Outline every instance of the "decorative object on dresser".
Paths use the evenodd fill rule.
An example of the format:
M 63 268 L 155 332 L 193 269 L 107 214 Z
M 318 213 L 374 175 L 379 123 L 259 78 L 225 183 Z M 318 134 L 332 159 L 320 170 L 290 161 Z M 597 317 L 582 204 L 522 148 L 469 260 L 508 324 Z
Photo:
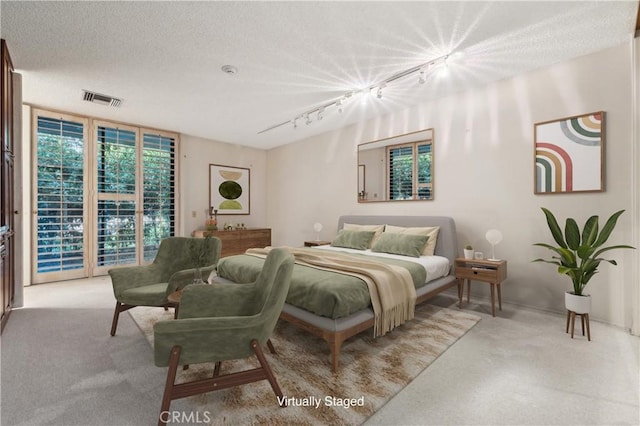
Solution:
M 222 242 L 222 246 L 221 257 L 235 255 L 244 253 L 248 248 L 263 248 L 271 245 L 271 228 L 244 228 L 246 229 L 224 230 L 213 231 L 199 230 L 193 231 L 192 236 L 200 238 L 209 236 L 219 238 Z
M 617 211 L 608 219 L 603 228 L 599 229 L 599 215 L 589 216 L 581 232 L 574 218 L 566 218 L 564 235 L 552 211 L 542 207 L 549 228 L 553 238 L 558 245 L 554 246 L 546 243 L 535 243 L 534 245 L 546 248 L 556 253 L 550 260 L 539 258 L 533 262 L 543 262 L 556 265 L 558 273 L 569 276 L 572 281 L 573 291 L 565 293 L 565 306 L 567 310 L 567 331 L 568 333 L 570 317 L 574 322 L 576 314 L 581 316 L 584 335 L 584 322 L 586 318 L 587 328 L 589 332 L 589 317 L 591 302 L 590 296 L 583 293 L 586 286 L 590 280 L 598 271 L 598 267 L 602 261 L 617 265 L 617 261 L 605 259 L 599 256 L 606 251 L 625 248 L 636 249 L 628 245 L 618 245 L 603 247 L 616 225 L 618 218 L 625 210 Z M 571 331 L 572 339 L 574 326 L 572 322 Z M 590 331 L 587 339 L 590 340 Z
M 219 214 L 231 214 L 235 215 L 246 214 L 250 214 L 250 169 L 246 168 L 209 164 L 209 189 L 210 195 L 209 204 L 212 209 L 217 209 Z
M 498 260 L 495 255 L 495 245 L 499 244 L 502 241 L 503 237 L 502 232 L 496 229 L 491 229 L 486 232 L 485 237 L 492 247 L 492 257 L 488 260 Z
M 605 132 L 605 111 L 600 111 L 581 115 L 538 123 L 534 124 L 534 194 L 543 194 L 582 192 L 604 192 L 604 178 L 603 167 Z
M 503 260 L 494 261 L 490 260 L 474 259 L 461 259 L 459 258 L 455 260 L 455 277 L 460 280 L 463 286 L 465 279 L 467 282 L 467 303 L 470 303 L 470 297 L 471 281 L 478 281 L 490 284 L 491 290 L 491 308 L 492 316 L 495 317 L 495 293 L 497 288 L 499 310 L 502 310 L 501 301 L 501 283 L 507 278 L 507 262 Z
M 214 231 L 218 230 L 217 221 L 217 210 L 212 207 L 210 207 L 210 212 L 209 217 L 206 222 L 205 224 L 207 232 L 208 231 Z
M 317 222 L 315 224 L 314 222 L 313 228 L 316 233 L 316 241 L 320 241 L 320 233 L 322 230 L 323 229 L 323 225 L 321 223 Z
M 470 245 L 466 245 L 463 251 L 464 251 L 464 258 L 467 259 L 473 259 L 474 255 L 474 251 L 472 246 Z

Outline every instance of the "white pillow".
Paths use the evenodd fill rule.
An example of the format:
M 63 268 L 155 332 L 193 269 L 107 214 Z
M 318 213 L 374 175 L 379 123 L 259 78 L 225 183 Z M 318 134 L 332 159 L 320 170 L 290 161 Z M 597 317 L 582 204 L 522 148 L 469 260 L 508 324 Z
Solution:
M 431 227 L 402 227 L 390 225 L 386 225 L 384 232 L 395 233 L 424 235 L 428 236 L 428 240 L 424 249 L 423 250 L 422 255 L 434 255 L 437 239 L 440 227 L 439 226 Z
M 364 225 L 344 223 L 343 228 L 344 230 L 359 231 L 374 231 L 375 233 L 369 244 L 368 248 L 371 248 L 385 228 L 385 224 L 379 225 Z

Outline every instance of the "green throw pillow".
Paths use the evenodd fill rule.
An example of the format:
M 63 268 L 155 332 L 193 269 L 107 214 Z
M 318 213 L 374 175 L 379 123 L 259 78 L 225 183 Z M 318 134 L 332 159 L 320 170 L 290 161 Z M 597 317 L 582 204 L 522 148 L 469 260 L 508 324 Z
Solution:
M 377 252 L 381 252 L 401 255 L 413 257 L 420 257 L 429 237 L 425 235 L 404 234 L 383 232 L 372 247 L 372 251 Z
M 345 248 L 349 248 L 361 250 L 364 250 L 368 248 L 370 243 L 374 236 L 375 232 L 373 231 L 359 231 L 343 230 L 345 229 L 338 231 L 338 234 L 331 244 L 332 246 Z

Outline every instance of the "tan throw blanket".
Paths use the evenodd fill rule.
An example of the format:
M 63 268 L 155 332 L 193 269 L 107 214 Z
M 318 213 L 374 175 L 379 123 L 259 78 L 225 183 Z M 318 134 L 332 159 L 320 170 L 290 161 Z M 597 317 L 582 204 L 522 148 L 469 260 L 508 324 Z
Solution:
M 345 253 L 335 252 L 318 253 L 318 250 L 299 248 L 285 247 L 295 258 L 295 263 L 316 268 L 355 276 L 363 280 L 368 286 L 372 305 L 375 317 L 374 328 L 374 337 L 381 336 L 414 317 L 416 294 L 412 278 L 408 270 L 402 267 L 372 260 L 366 260 Z M 263 249 L 257 248 L 247 249 L 247 254 L 265 257 L 272 248 L 268 247 Z

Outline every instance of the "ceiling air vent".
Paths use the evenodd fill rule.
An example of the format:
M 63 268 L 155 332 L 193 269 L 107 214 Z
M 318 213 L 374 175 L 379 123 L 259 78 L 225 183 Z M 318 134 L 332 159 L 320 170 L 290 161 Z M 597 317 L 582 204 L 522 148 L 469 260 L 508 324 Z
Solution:
M 120 107 L 122 100 L 117 98 L 85 90 L 83 90 L 83 100 L 86 101 L 102 105 L 114 107 Z

